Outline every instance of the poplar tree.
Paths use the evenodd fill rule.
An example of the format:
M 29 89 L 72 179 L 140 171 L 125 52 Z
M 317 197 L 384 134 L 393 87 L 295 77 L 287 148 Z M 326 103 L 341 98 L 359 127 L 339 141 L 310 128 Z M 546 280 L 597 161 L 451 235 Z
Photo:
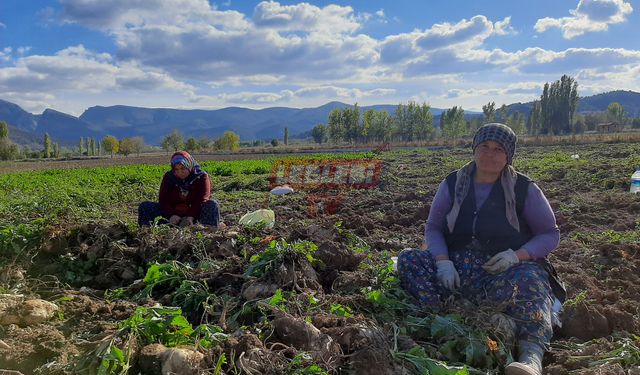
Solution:
M 47 158 L 47 159 L 51 157 L 51 140 L 47 132 L 44 135 L 44 157 Z

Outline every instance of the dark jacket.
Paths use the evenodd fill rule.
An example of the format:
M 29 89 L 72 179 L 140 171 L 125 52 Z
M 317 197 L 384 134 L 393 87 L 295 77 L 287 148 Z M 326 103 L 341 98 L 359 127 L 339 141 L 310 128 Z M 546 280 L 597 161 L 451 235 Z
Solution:
M 176 215 L 183 217 L 190 216 L 197 220 L 200 218 L 201 209 L 203 204 L 209 200 L 211 196 L 210 192 L 211 188 L 210 178 L 208 174 L 204 173 L 195 180 L 193 182 L 188 190 L 181 189 L 168 174 L 173 173 L 169 170 L 163 177 L 159 193 L 159 200 L 163 213 L 169 216 Z

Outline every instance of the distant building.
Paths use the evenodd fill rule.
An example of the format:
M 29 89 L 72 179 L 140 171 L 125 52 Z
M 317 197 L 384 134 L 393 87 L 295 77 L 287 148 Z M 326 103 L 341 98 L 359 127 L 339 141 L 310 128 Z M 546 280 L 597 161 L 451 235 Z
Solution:
M 605 123 L 597 124 L 596 127 L 597 132 L 602 133 L 609 133 L 618 132 L 622 131 L 623 127 L 623 125 L 616 122 L 608 122 L 610 123 Z

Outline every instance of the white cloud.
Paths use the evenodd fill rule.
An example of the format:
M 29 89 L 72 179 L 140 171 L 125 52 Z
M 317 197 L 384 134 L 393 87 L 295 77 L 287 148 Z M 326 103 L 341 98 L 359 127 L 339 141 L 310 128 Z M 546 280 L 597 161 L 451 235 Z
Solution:
M 368 90 L 364 89 L 339 87 L 338 86 L 326 86 L 318 86 L 306 87 L 295 90 L 282 90 L 278 92 L 243 92 L 228 94 L 221 94 L 215 99 L 231 104 L 237 103 L 246 104 L 263 104 L 268 103 L 273 104 L 298 99 L 318 98 L 334 100 L 358 101 L 360 99 L 370 97 L 380 97 L 394 94 L 396 89 L 386 89 L 380 88 Z
M 412 32 L 414 33 L 406 34 L 392 35 L 385 38 L 380 44 L 380 61 L 387 64 L 392 64 L 418 56 L 418 52 L 415 46 L 415 40 L 421 35 L 417 32 Z
M 81 45 L 65 48 L 52 56 L 33 55 L 17 59 L 13 66 L 0 68 L 0 92 L 14 92 L 13 97 L 21 92 L 24 96 L 20 103 L 33 101 L 29 97 L 34 93 L 48 93 L 43 99 L 56 98 L 71 92 L 81 92 L 86 96 L 122 90 L 127 91 L 141 91 L 168 90 L 187 92 L 194 88 L 181 82 L 175 80 L 165 73 L 146 70 L 132 63 L 126 63 L 116 64 L 112 56 L 105 53 L 96 53 L 86 49 Z
M 425 50 L 431 50 L 446 47 L 452 47 L 453 45 L 466 44 L 477 45 L 481 43 L 494 32 L 493 24 L 484 16 L 478 15 L 468 20 L 463 20 L 455 24 L 446 23 L 434 25 L 416 40 L 416 45 Z
M 256 26 L 272 28 L 280 30 L 314 32 L 321 32 L 325 34 L 340 34 L 345 33 L 349 34 L 355 32 L 360 26 L 356 19 L 350 6 L 328 5 L 322 8 L 306 3 L 301 3 L 293 5 L 281 5 L 280 3 L 272 1 L 263 1 L 256 6 L 254 10 L 253 20 Z
M 523 73 L 555 73 L 560 74 L 566 72 L 578 72 L 585 69 L 598 69 L 611 70 L 613 67 L 621 65 L 635 65 L 640 64 L 640 51 L 608 48 L 595 48 L 591 49 L 579 48 L 570 48 L 566 50 L 557 52 L 553 51 L 548 51 L 537 48 L 529 48 L 512 55 L 519 71 Z
M 517 33 L 511 24 L 511 17 L 509 16 L 510 17 L 505 17 L 502 21 L 498 21 L 494 23 L 494 33 L 497 35 L 513 35 L 517 34 Z
M 6 47 L 1 50 L 0 51 L 0 61 L 7 61 L 11 60 L 12 47 Z
M 182 0 L 116 0 L 109 2 L 108 10 L 104 10 L 103 0 L 63 0 L 64 16 L 67 22 L 75 22 L 98 28 L 114 36 L 118 49 L 117 58 L 138 62 L 142 65 L 165 71 L 179 79 L 189 79 L 213 82 L 234 77 L 269 75 L 301 80 L 351 77 L 378 60 L 377 41 L 364 34 L 353 34 L 360 26 L 352 8 L 332 5 L 321 8 L 305 3 L 287 6 L 274 2 L 263 2 L 257 5 L 252 19 L 247 19 L 243 14 L 233 11 L 218 11 L 205 0 L 192 1 Z
M 610 25 L 625 22 L 627 17 L 633 10 L 631 4 L 622 0 L 580 0 L 576 9 L 570 10 L 571 16 L 560 18 L 552 18 L 548 17 L 538 20 L 534 27 L 535 31 L 540 32 L 544 32 L 551 28 L 557 27 L 561 30 L 565 39 L 571 39 L 589 32 L 595 32 L 606 31 Z
M 17 53 L 22 56 L 23 55 L 27 54 L 32 48 L 31 46 L 22 46 L 24 47 L 20 47 L 17 49 Z

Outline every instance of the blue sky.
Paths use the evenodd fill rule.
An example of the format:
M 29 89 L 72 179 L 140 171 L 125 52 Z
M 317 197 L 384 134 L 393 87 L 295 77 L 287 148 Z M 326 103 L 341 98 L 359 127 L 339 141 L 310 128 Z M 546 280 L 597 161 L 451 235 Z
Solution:
M 619 89 L 640 91 L 640 20 L 638 4 L 628 0 L 448 1 L 318 1 L 94 0 L 3 0 L 0 4 L 0 98 L 12 102 L 35 114 L 50 108 L 78 116 L 90 106 L 129 105 L 133 106 L 212 109 L 234 106 L 260 108 L 276 106 L 313 107 L 335 100 L 363 105 L 404 103 L 413 100 L 444 109 L 456 105 L 476 111 L 486 102 L 506 103 L 530 101 L 539 97 L 544 83 L 555 81 L 565 73 L 577 79 L 581 96 Z

